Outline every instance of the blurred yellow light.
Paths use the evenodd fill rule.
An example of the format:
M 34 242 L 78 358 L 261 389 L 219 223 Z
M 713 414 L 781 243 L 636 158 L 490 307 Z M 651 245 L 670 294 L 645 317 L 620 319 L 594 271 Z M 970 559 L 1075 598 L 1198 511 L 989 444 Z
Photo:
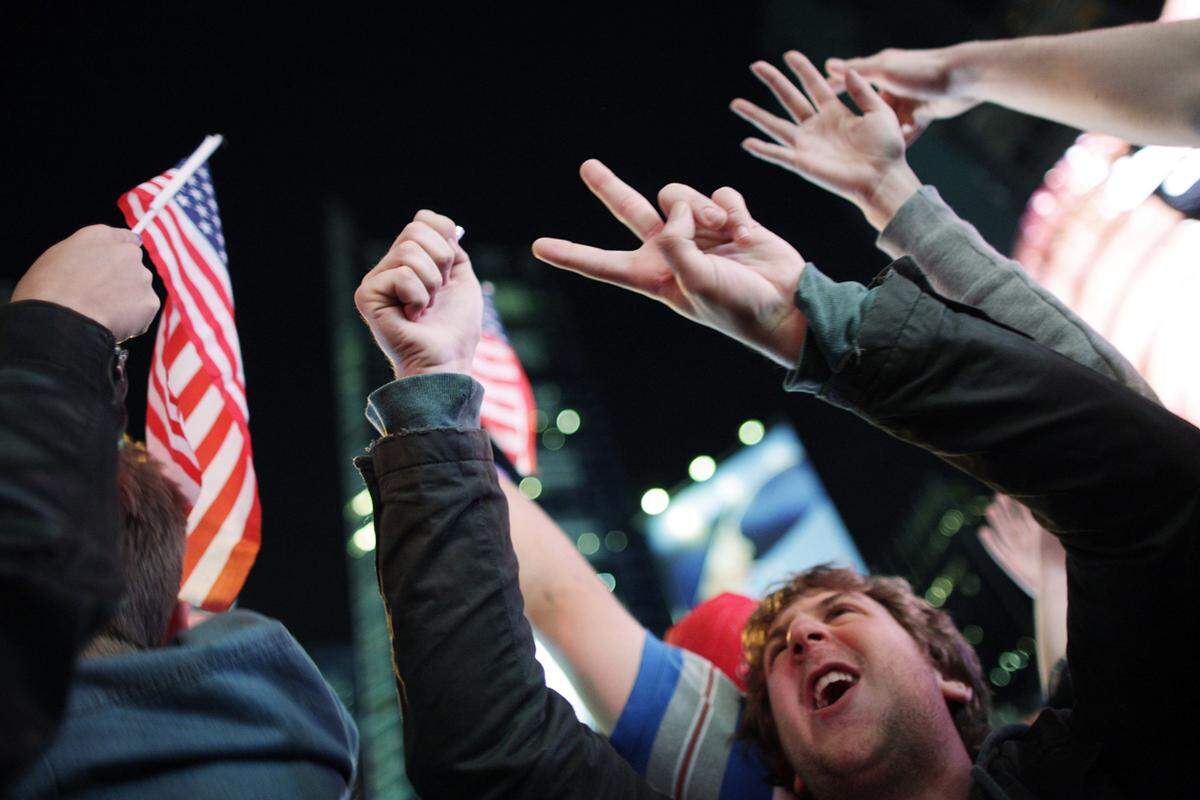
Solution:
M 1001 668 L 997 667 L 992 669 L 989 674 L 989 678 L 993 684 L 999 687 L 1003 687 L 1011 683 L 1012 677 L 1009 672 Z
M 563 433 L 568 435 L 573 434 L 579 430 L 581 423 L 580 415 L 574 409 L 565 409 L 560 411 L 556 418 L 556 427 Z
M 708 480 L 715 474 L 716 468 L 716 461 L 711 457 L 704 454 L 693 459 L 690 463 L 688 469 L 689 476 L 696 482 L 702 482 Z
M 762 422 L 755 419 L 751 419 L 742 423 L 738 431 L 738 437 L 740 442 L 744 445 L 751 446 L 760 442 L 763 438 L 765 434 L 765 428 Z
M 520 493 L 529 499 L 533 500 L 538 498 L 541 494 L 543 490 L 542 482 L 535 476 L 527 476 L 521 480 L 518 486 Z
M 664 489 L 656 487 L 650 489 L 644 493 L 641 499 L 641 509 L 647 514 L 653 516 L 660 514 L 667 509 L 670 503 L 670 496 Z
M 356 495 L 352 499 L 349 504 L 351 511 L 359 517 L 364 517 L 372 514 L 372 501 L 369 493 L 367 489 L 363 489 Z
M 377 543 L 375 531 L 372 523 L 368 523 L 355 531 L 351 538 L 351 544 L 352 552 L 356 550 L 359 555 L 374 551 Z
M 598 576 L 601 581 L 607 588 L 611 592 L 615 591 L 616 585 L 616 578 L 610 573 L 604 572 L 606 573 L 599 573 Z

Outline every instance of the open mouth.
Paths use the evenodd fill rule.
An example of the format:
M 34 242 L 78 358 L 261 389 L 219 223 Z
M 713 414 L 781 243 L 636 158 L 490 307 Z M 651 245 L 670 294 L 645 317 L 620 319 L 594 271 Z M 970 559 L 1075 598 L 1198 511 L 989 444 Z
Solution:
M 819 711 L 836 703 L 858 682 L 859 676 L 840 666 L 834 666 L 816 677 L 813 685 L 811 694 L 813 710 Z

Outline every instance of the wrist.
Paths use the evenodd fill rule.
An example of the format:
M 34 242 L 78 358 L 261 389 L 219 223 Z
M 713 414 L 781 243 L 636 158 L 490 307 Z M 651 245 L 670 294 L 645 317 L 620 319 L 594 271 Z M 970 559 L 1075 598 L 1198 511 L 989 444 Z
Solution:
M 908 199 L 920 189 L 921 185 L 920 181 L 905 160 L 901 158 L 882 173 L 869 194 L 859 206 L 869 223 L 878 231 L 882 231 Z
M 949 99 L 979 102 L 978 91 L 987 66 L 999 47 L 1012 46 L 1011 40 L 997 41 L 970 41 L 943 48 L 941 52 L 943 64 L 942 68 L 945 84 L 943 91 Z
M 394 375 L 398 379 L 413 377 L 420 375 L 453 374 L 471 375 L 472 361 L 462 359 L 430 364 L 408 363 L 392 360 Z

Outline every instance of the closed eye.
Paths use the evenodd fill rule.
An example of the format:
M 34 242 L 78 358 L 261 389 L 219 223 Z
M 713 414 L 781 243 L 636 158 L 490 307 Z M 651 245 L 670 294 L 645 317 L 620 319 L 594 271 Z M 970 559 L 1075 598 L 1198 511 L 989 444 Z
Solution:
M 848 613 L 857 613 L 859 609 L 846 605 L 838 605 L 829 609 L 826 614 L 826 619 L 828 620 L 836 618 Z

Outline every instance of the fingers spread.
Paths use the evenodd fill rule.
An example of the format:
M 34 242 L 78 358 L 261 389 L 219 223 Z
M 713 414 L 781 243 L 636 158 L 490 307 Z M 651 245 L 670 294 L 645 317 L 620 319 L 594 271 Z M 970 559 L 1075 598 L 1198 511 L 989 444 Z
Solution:
M 549 238 L 540 238 L 533 243 L 533 253 L 537 258 L 550 264 L 582 274 L 595 279 L 623 286 L 636 288 L 636 284 L 629 272 L 630 253 L 626 252 L 609 251 L 564 240 Z
M 606 166 L 598 160 L 590 159 L 581 166 L 580 175 L 590 190 L 595 194 L 614 216 L 643 241 L 656 233 L 662 226 L 662 219 L 649 201 L 621 180 Z
M 836 94 L 810 60 L 799 51 L 790 51 L 784 55 L 785 61 L 799 80 L 805 91 L 811 99 L 814 106 L 819 109 L 827 105 L 836 104 L 840 106 Z
M 742 142 L 742 146 L 746 151 L 763 160 L 789 169 L 794 168 L 791 149 L 780 145 L 765 142 L 756 138 L 747 138 Z
M 758 61 L 751 65 L 751 70 L 770 90 L 795 121 L 799 123 L 804 121 L 815 113 L 814 107 L 799 89 L 776 68 L 772 65 L 763 61 Z
M 719 229 L 726 223 L 726 211 L 706 196 L 689 186 L 679 183 L 672 183 L 663 187 L 658 194 L 659 207 L 668 213 L 676 203 L 682 202 L 687 204 L 695 217 L 706 227 L 712 229 Z
M 794 136 L 796 129 L 795 125 L 768 112 L 756 105 L 741 98 L 735 98 L 730 105 L 730 109 L 737 115 L 753 125 L 763 133 L 771 137 L 781 144 L 789 144 Z

